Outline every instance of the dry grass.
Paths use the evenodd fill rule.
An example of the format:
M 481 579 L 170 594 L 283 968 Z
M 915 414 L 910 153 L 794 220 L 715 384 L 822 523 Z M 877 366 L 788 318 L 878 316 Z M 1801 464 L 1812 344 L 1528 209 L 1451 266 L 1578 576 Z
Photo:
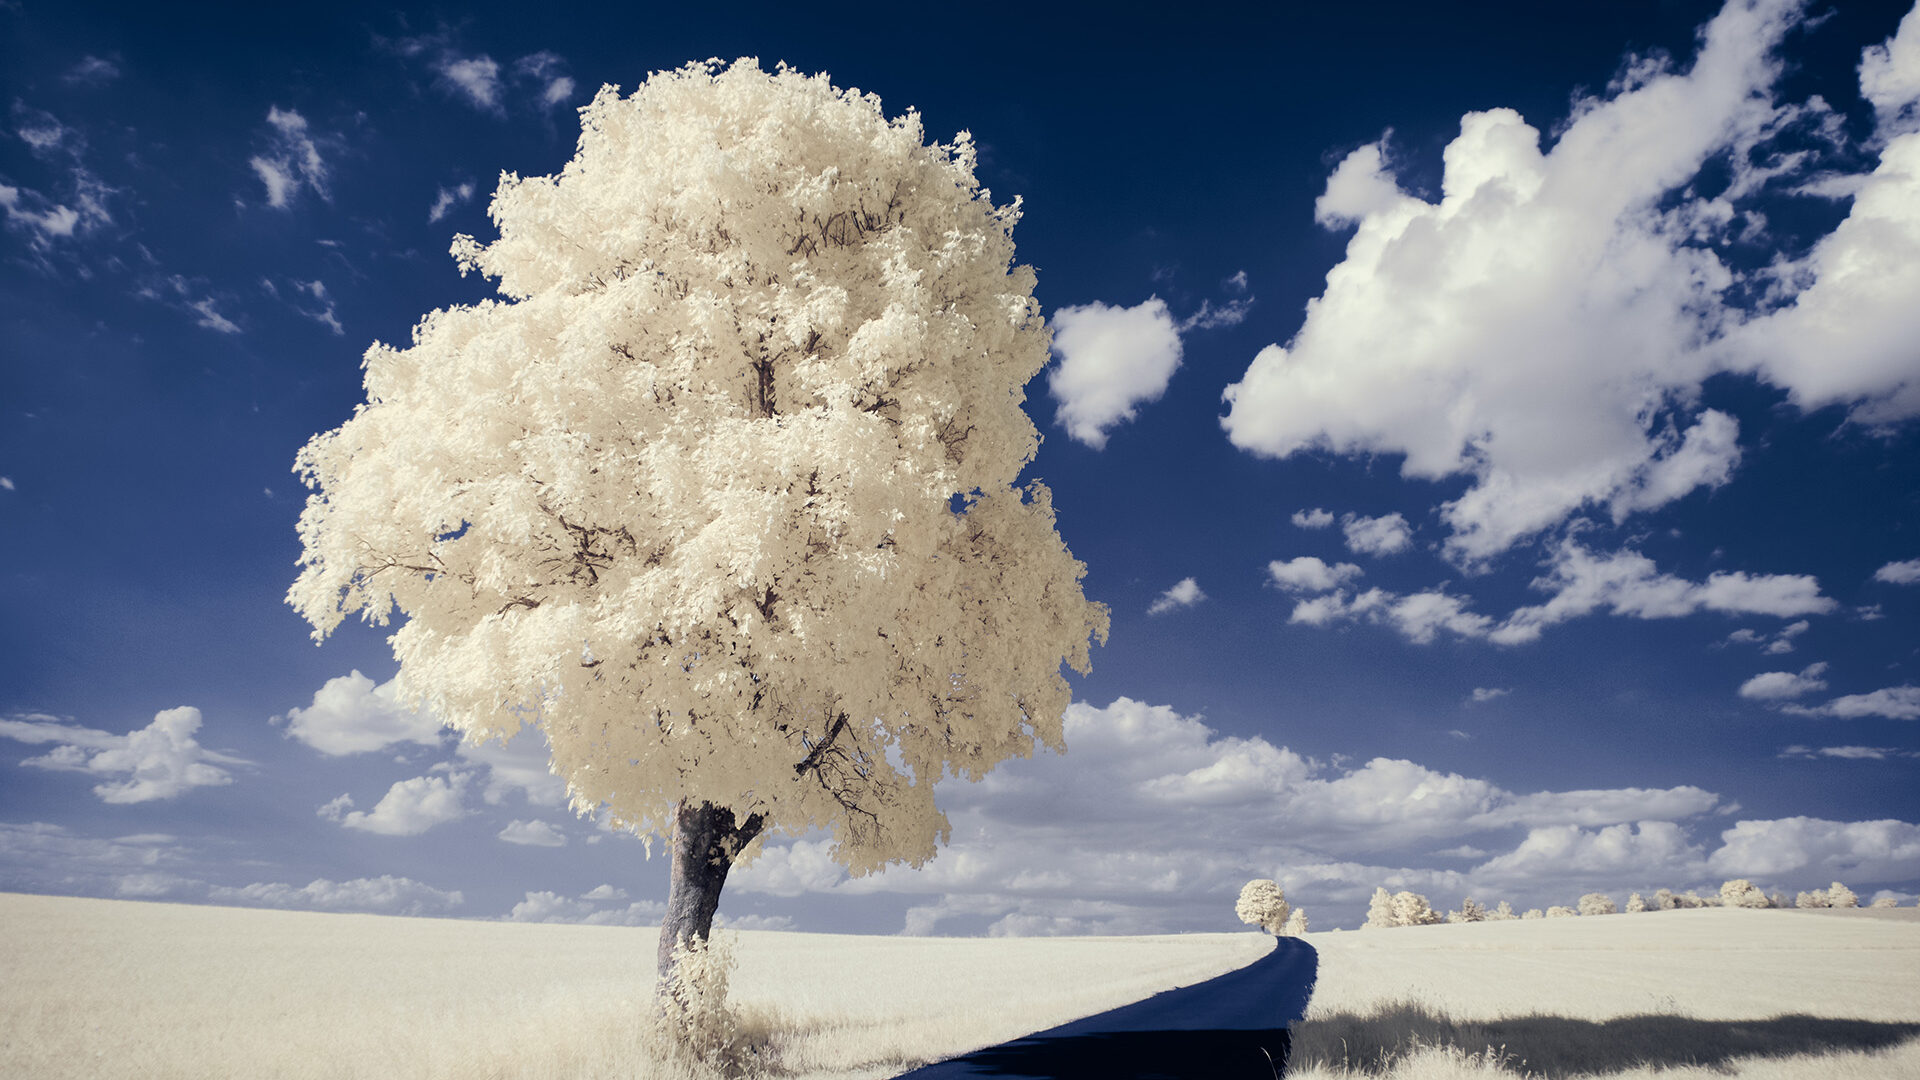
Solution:
M 518 924 L 321 914 L 0 894 L 0 1076 L 25 1078 L 352 1077 L 681 1080 L 695 1073 L 668 1061 L 646 1025 L 656 935 L 652 929 Z M 1240 967 L 1271 948 L 1271 939 L 1252 933 L 1149 938 L 966 940 L 744 932 L 736 939 L 732 994 L 749 1030 L 773 1049 L 781 1073 L 822 1077 L 886 1077 L 916 1064 L 988 1045 Z
M 1572 920 L 1491 923 L 1309 935 L 1319 954 L 1319 980 L 1308 1019 L 1295 1028 L 1292 1076 L 1314 1078 L 1360 1075 L 1412 1080 L 1513 1076 L 1634 1078 L 1839 1077 L 1880 1080 L 1920 1074 L 1920 923 L 1879 919 L 1808 919 L 1791 912 L 1703 909 Z

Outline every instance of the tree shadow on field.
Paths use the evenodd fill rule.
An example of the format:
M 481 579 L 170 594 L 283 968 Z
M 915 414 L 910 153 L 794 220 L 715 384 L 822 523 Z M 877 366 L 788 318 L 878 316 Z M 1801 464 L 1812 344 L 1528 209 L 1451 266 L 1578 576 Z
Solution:
M 1920 1023 L 1900 1023 L 1785 1015 L 1763 1020 L 1716 1021 L 1661 1014 L 1636 1015 L 1598 1022 L 1538 1014 L 1494 1020 L 1454 1020 L 1416 1003 L 1402 1001 L 1366 1014 L 1338 1013 L 1315 1018 L 1294 1027 L 1293 1064 L 1297 1067 L 1319 1064 L 1371 1073 L 1385 1072 L 1392 1062 L 1419 1045 L 1451 1045 L 1473 1054 L 1489 1048 L 1504 1052 L 1511 1069 L 1552 1079 L 1622 1071 L 1635 1067 L 1722 1066 L 1735 1058 L 1880 1050 L 1920 1035 Z
M 1273 951 L 1248 966 L 1204 982 L 1160 993 L 1139 1002 L 904 1074 L 899 1080 L 957 1080 L 964 1077 L 1035 1078 L 1069 1080 L 1272 1080 L 1283 1072 L 1291 1040 L 1287 1025 L 1304 1015 L 1317 972 L 1317 951 L 1298 938 L 1280 937 Z

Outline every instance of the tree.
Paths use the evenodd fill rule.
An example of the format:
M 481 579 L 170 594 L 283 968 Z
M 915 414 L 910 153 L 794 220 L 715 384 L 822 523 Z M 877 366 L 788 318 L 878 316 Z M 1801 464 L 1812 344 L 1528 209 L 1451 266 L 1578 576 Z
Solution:
M 1624 910 L 1628 913 L 1638 913 L 1648 911 L 1648 906 L 1643 896 L 1636 892 L 1631 894 Z
M 295 468 L 313 489 L 300 522 L 303 568 L 288 598 L 322 638 L 350 613 L 380 625 L 406 617 L 391 639 L 405 695 L 478 743 L 537 725 L 577 812 L 604 809 L 615 826 L 670 839 L 671 883 L 657 963 L 668 974 L 673 946 L 706 938 L 726 875 L 766 834 L 829 830 L 835 858 L 857 877 L 893 862 L 922 866 L 950 831 L 932 796 L 943 775 L 978 779 L 1002 760 L 1062 745 L 1063 663 L 1086 672 L 1091 638 L 1105 639 L 1106 608 L 1083 598 L 1083 569 L 1061 542 L 1045 486 L 1014 486 L 1039 445 L 1022 390 L 1050 354 L 1030 267 L 1012 265 L 1019 202 L 997 208 L 977 181 L 971 137 L 926 146 L 917 113 L 887 120 L 876 97 L 837 90 L 825 79 L 743 62 L 657 73 L 627 99 L 608 86 L 584 109 L 577 155 L 554 177 L 503 176 L 490 208 L 499 239 L 455 238 L 458 265 L 495 279 L 505 298 L 431 312 L 415 328 L 411 348 L 374 344 L 365 355 L 366 401 L 342 427 L 312 439 Z
M 1618 913 L 1615 903 L 1608 894 L 1595 892 L 1581 896 L 1577 903 L 1578 913 L 1583 916 L 1589 916 L 1611 914 Z
M 1469 923 L 1486 921 L 1489 917 L 1486 909 L 1471 897 L 1463 898 L 1461 909 L 1449 913 L 1446 918 L 1448 923 Z
M 1513 911 L 1510 902 L 1502 900 L 1488 917 L 1489 921 L 1506 921 L 1513 920 L 1518 918 Z
M 1801 909 L 1826 908 L 1831 906 L 1827 890 L 1813 890 L 1798 893 L 1795 902 L 1795 907 Z
M 1724 883 L 1720 888 L 1720 895 L 1722 906 L 1732 908 L 1766 908 L 1771 905 L 1764 892 L 1747 879 L 1732 879 Z
M 1282 935 L 1295 937 L 1304 936 L 1308 931 L 1308 918 L 1302 908 L 1294 908 L 1281 931 Z
M 1389 928 L 1395 925 L 1393 914 L 1393 896 L 1383 887 L 1377 887 L 1370 900 L 1367 918 L 1362 928 Z
M 1548 907 L 1545 913 L 1545 918 L 1561 918 L 1576 917 L 1578 913 L 1575 909 L 1565 906 L 1556 905 Z
M 1897 897 L 1890 895 L 1884 895 L 1875 898 L 1868 907 L 1875 909 L 1891 909 L 1898 907 L 1898 901 Z
M 1858 908 L 1858 898 L 1856 894 L 1842 883 L 1836 881 L 1831 883 L 1826 892 L 1828 900 L 1828 906 L 1835 908 Z
M 1431 908 L 1430 901 L 1425 896 L 1408 891 L 1402 891 L 1392 896 L 1392 909 L 1393 925 L 1400 927 L 1431 925 L 1444 921 L 1444 916 Z
M 1290 906 L 1281 887 L 1274 881 L 1267 879 L 1253 879 L 1244 885 L 1235 906 L 1235 913 L 1242 922 L 1260 927 L 1269 933 L 1277 935 L 1283 933 L 1290 913 Z

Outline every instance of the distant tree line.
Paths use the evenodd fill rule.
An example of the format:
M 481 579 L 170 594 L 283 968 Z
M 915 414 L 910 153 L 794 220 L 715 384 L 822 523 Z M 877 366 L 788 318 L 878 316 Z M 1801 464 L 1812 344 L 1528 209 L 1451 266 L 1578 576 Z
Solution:
M 1463 899 L 1459 909 L 1448 912 L 1437 911 L 1425 896 L 1409 891 L 1391 892 L 1381 886 L 1373 892 L 1364 928 L 1386 928 L 1440 924 L 1607 915 L 1621 912 L 1610 895 L 1593 891 L 1580 897 L 1575 906 L 1551 906 L 1543 910 L 1535 907 L 1517 915 L 1508 901 L 1501 901 L 1491 909 L 1469 896 Z M 1713 907 L 1748 908 L 1856 908 L 1860 906 L 1858 895 L 1837 880 L 1825 889 L 1802 892 L 1790 900 L 1782 891 L 1769 895 L 1745 878 L 1726 881 L 1715 895 L 1702 896 L 1693 889 L 1680 894 L 1662 887 L 1649 897 L 1632 892 L 1623 910 L 1627 913 Z M 1896 897 L 1884 896 L 1870 903 L 1873 908 L 1897 907 Z

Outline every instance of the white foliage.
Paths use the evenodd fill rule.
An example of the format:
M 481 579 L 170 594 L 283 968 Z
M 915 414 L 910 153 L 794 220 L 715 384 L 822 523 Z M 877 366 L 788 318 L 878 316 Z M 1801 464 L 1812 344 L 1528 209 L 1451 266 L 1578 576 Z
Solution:
M 1392 896 L 1392 909 L 1393 925 L 1403 927 L 1435 924 L 1444 921 L 1444 916 L 1433 910 L 1427 897 L 1410 891 L 1402 891 Z
M 1281 887 L 1271 879 L 1253 879 L 1244 885 L 1235 906 L 1235 914 L 1244 923 L 1255 926 L 1277 935 L 1284 932 L 1292 911 Z
M 1295 908 L 1286 921 L 1280 933 L 1286 936 L 1300 937 L 1308 933 L 1308 918 L 1302 908 Z
M 1859 906 L 1857 895 L 1842 883 L 1835 881 L 1825 890 L 1828 902 L 1827 906 L 1835 908 L 1855 908 Z
M 1362 928 L 1389 928 L 1395 925 L 1393 917 L 1393 896 L 1383 887 L 1377 887 L 1371 896 L 1367 918 Z
M 1085 601 L 1043 485 L 1013 486 L 1038 445 L 1022 390 L 1049 356 L 1031 268 L 1011 264 L 1018 204 L 996 208 L 975 179 L 971 138 L 929 147 L 914 112 L 889 121 L 877 101 L 785 69 L 769 75 L 749 61 L 658 73 L 628 98 L 607 87 L 584 110 L 577 156 L 556 176 L 504 176 L 490 206 L 498 241 L 455 240 L 458 263 L 496 279 L 507 299 L 435 311 L 417 325 L 410 348 L 376 344 L 366 352 L 366 404 L 301 450 L 295 468 L 315 490 L 300 521 L 304 568 L 288 599 L 324 636 L 350 613 L 376 624 L 407 617 L 392 639 L 404 695 L 478 742 L 541 725 L 576 810 L 608 806 L 614 824 L 663 835 L 683 797 L 763 816 L 772 831 L 832 830 L 838 859 L 858 875 L 896 859 L 921 865 L 948 831 L 931 789 L 947 773 L 977 779 L 1000 760 L 1062 745 L 1063 662 L 1085 671 L 1090 635 L 1105 636 L 1105 608 Z
M 1720 888 L 1721 905 L 1730 908 L 1766 908 L 1771 905 L 1763 891 L 1745 878 L 1727 880 Z
M 1569 907 L 1557 905 L 1546 908 L 1545 918 L 1565 918 L 1576 917 L 1579 913 Z
M 1617 913 L 1617 908 L 1614 901 L 1607 894 L 1595 892 L 1583 895 L 1578 902 L 1578 914 L 1584 916 L 1604 915 Z

